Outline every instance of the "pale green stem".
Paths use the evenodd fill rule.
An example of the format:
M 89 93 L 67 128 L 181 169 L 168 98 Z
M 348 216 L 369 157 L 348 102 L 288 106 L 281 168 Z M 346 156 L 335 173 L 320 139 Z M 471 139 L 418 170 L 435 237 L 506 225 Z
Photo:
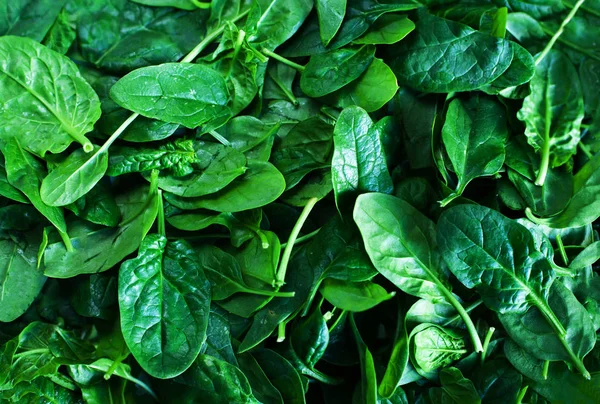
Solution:
M 583 4 L 586 0 L 578 0 L 573 7 L 569 13 L 563 21 L 556 32 L 552 37 L 546 46 L 543 50 L 537 57 L 535 61 L 536 65 L 540 63 L 546 56 L 550 51 L 558 39 L 562 34 L 566 26 L 576 14 L 578 10 Z
M 65 245 L 67 252 L 72 252 L 75 250 L 74 249 L 69 236 L 68 234 L 57 229 L 58 232 L 62 240 Z
M 547 380 L 548 376 L 549 370 L 550 361 L 545 359 L 542 371 L 542 376 L 544 380 Z
M 278 331 L 277 342 L 280 343 L 284 341 L 285 339 L 285 334 L 286 322 L 284 321 L 278 324 Z
M 556 236 L 556 240 L 558 247 L 560 253 L 564 263 L 568 268 L 569 264 L 569 260 L 561 237 L 559 233 Z
M 291 67 L 301 72 L 304 71 L 305 67 L 289 60 L 265 48 L 264 48 L 260 50 L 263 54 L 274 59 Z
M 225 138 L 217 132 L 214 130 L 209 131 L 209 133 L 211 136 L 225 146 L 231 147 L 231 143 Z
M 166 237 L 166 229 L 165 222 L 164 205 L 162 191 L 163 190 L 158 190 L 158 215 L 157 219 L 158 225 L 158 233 L 161 235 Z
M 495 328 L 491 326 L 488 330 L 488 331 L 484 340 L 483 346 L 483 350 L 481 353 L 481 362 L 483 363 L 485 360 L 487 355 L 487 351 L 489 347 L 490 342 L 494 332 L 495 332 Z
M 519 393 L 516 400 L 516 404 L 521 404 L 527 392 L 529 386 L 527 385 L 525 385 L 519 392 Z
M 546 129 L 544 136 L 544 144 L 542 150 L 540 169 L 537 177 L 535 181 L 535 185 L 539 186 L 543 186 L 546 178 L 549 167 L 550 153 L 550 143 L 549 128 Z M 550 125 L 550 123 L 547 119 L 546 126 Z
M 316 230 L 303 236 L 297 238 L 295 242 L 295 245 L 299 245 L 311 239 L 316 236 L 319 232 L 320 228 Z M 285 248 L 287 246 L 287 242 L 281 244 L 281 248 Z
M 297 239 L 301 229 L 308 217 L 311 211 L 318 201 L 318 198 L 311 198 L 305 206 L 291 232 L 283 254 L 280 263 L 277 273 L 275 283 L 279 288 L 284 284 L 287 268 L 296 239 Z
M 194 4 L 197 8 L 204 9 L 210 9 L 211 7 L 211 2 L 202 2 L 198 0 L 190 0 L 192 4 Z

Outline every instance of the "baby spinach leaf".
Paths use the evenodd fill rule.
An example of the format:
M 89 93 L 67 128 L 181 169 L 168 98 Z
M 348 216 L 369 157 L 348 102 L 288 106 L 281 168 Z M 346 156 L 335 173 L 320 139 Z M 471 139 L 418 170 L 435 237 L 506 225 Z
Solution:
M 492 82 L 508 69 L 514 53 L 509 41 L 492 37 L 474 30 L 462 24 L 431 15 L 424 11 L 420 11 L 416 23 L 415 31 L 396 46 L 394 60 L 391 66 L 400 83 L 423 92 L 447 92 L 470 91 Z M 440 55 L 447 55 L 447 58 L 440 58 Z
M 60 0 L 56 1 L 52 0 L 33 1 L 29 0 L 17 0 L 3 4 L 0 8 L 0 35 L 12 35 L 31 38 L 37 41 L 42 41 L 42 40 L 55 22 L 67 0 Z
M 148 7 L 126 0 L 92 2 L 91 6 L 76 10 L 81 14 L 78 24 L 77 32 L 82 54 L 84 58 L 98 67 L 113 72 L 122 74 L 138 68 L 156 64 L 175 61 L 193 48 L 205 33 L 205 22 L 208 16 L 204 9 L 191 12 L 169 8 Z M 101 21 L 101 29 L 97 28 Z
M 309 0 L 258 0 L 253 3 L 253 7 L 250 12 L 246 25 L 250 30 L 251 34 L 248 39 L 254 44 L 271 50 L 277 48 L 294 34 L 302 24 L 308 15 L 312 8 L 313 2 Z
M 187 63 L 166 63 L 161 65 L 138 69 L 125 76 L 114 85 L 110 91 L 111 98 L 122 107 L 133 111 L 145 117 L 158 119 L 170 123 L 177 123 L 192 129 L 216 120 L 220 120 L 230 115 L 228 104 L 230 100 L 229 91 L 223 77 L 213 69 L 204 65 Z
M 42 270 L 37 267 L 37 252 L 39 245 L 34 236 L 20 239 L 2 238 L 0 242 L 0 260 L 3 264 L 0 268 L 0 304 L 2 308 L 0 315 L 0 322 L 10 322 L 22 316 L 38 295 L 46 280 Z
M 45 216 L 60 232 L 67 233 L 67 227 L 62 208 L 49 206 L 42 201 L 40 193 L 40 184 L 46 173 L 44 168 L 40 162 L 30 153 L 24 149 L 20 141 L 13 137 L 7 140 L 1 149 L 5 159 L 7 178 L 10 184 L 25 194 L 29 200 L 41 214 Z
M 505 111 L 501 104 L 490 98 L 483 96 L 475 95 L 465 100 L 455 99 L 450 102 L 446 116 L 446 120 L 442 129 L 442 138 L 445 148 L 458 179 L 456 191 L 441 202 L 442 207 L 446 205 L 463 193 L 468 183 L 477 177 L 496 174 L 503 166 L 505 155 L 505 147 L 508 137 L 508 128 L 506 122 Z
M 107 152 L 96 146 L 93 152 L 87 153 L 80 148 L 72 153 L 46 176 L 42 182 L 40 190 L 40 194 L 43 202 L 50 206 L 64 206 L 74 202 L 89 192 L 100 180 L 104 175 L 107 169 L 109 160 Z
M 358 390 L 363 402 L 366 404 L 378 404 L 377 389 L 377 382 L 375 370 L 375 364 L 373 356 L 364 341 L 357 327 L 353 314 L 350 314 L 350 323 L 353 335 L 356 342 L 360 360 L 361 370 L 361 383 Z
M 70 240 L 73 246 L 73 251 L 68 251 L 61 240 L 50 242 L 44 252 L 45 276 L 60 278 L 67 278 L 82 274 L 96 273 L 105 271 L 113 267 L 128 255 L 136 250 L 154 222 L 158 209 L 158 199 L 155 191 L 148 194 L 148 188 L 139 187 L 119 196 L 115 199 L 120 210 L 122 219 L 118 227 L 112 228 L 102 227 L 79 221 L 73 222 L 69 232 Z
M 359 196 L 354 209 L 354 219 L 362 234 L 367 252 L 377 270 L 404 292 L 419 297 L 436 302 L 445 300 L 457 309 L 468 328 L 477 350 L 481 349 L 477 334 L 469 316 L 450 290 L 447 270 L 444 265 L 437 246 L 434 223 L 403 200 L 388 195 L 372 193 Z
M 217 144 L 199 142 L 197 151 L 189 153 L 189 161 L 195 163 L 196 168 L 190 167 L 192 171 L 183 176 L 177 175 L 163 175 L 159 176 L 158 184 L 159 188 L 176 195 L 184 197 L 198 197 L 215 193 L 225 188 L 246 171 L 246 158 L 242 153 L 235 149 Z
M 401 40 L 414 30 L 415 25 L 406 15 L 392 14 L 386 14 L 378 18 L 366 34 L 353 41 L 353 43 L 360 44 L 393 44 Z
M 366 45 L 356 48 L 345 48 L 329 52 L 325 54 L 312 56 L 302 73 L 300 83 L 302 91 L 309 96 L 314 97 L 320 97 L 333 92 L 341 88 L 360 77 L 361 74 L 367 69 L 374 59 L 374 47 Z
M 600 216 L 600 198 L 598 198 L 598 191 L 600 184 L 600 154 L 596 154 L 574 175 L 574 186 L 573 195 L 570 201 L 564 210 L 558 214 L 548 218 L 537 218 L 527 211 L 529 219 L 536 223 L 554 228 L 559 228 L 581 227 L 593 222 Z
M 66 54 L 76 38 L 76 33 L 70 22 L 68 13 L 63 9 L 59 14 L 48 32 L 44 38 L 43 44 L 52 50 L 62 54 Z
M 418 373 L 428 378 L 436 378 L 438 370 L 446 367 L 459 359 L 467 353 L 464 340 L 459 334 L 448 329 L 432 324 L 422 323 L 411 331 L 409 338 L 410 359 Z
M 569 267 L 573 269 L 581 269 L 587 266 L 592 265 L 597 262 L 600 258 L 600 242 L 596 241 L 588 246 L 576 256 L 574 260 L 570 263 Z
M 173 7 L 185 10 L 194 10 L 197 6 L 190 0 L 131 0 L 137 3 L 150 6 L 161 7 Z
M 356 312 L 360 312 L 368 310 L 383 302 L 392 298 L 395 294 L 395 292 L 388 293 L 384 288 L 377 284 L 370 281 L 356 282 L 351 282 L 329 278 L 324 280 L 320 288 L 320 291 L 326 300 L 334 306 L 346 311 Z
M 344 108 L 356 105 L 364 109 L 368 112 L 376 111 L 392 99 L 398 89 L 397 81 L 396 77 L 388 65 L 384 63 L 381 59 L 375 58 L 366 70 L 359 78 L 332 94 L 332 96 L 337 98 L 335 102 L 337 106 Z
M 184 241 L 167 242 L 166 236 L 153 234 L 145 237 L 141 244 L 137 258 L 122 263 L 119 273 L 119 300 L 122 328 L 125 340 L 133 355 L 147 372 L 158 378 L 172 378 L 184 372 L 195 360 L 206 337 L 210 303 L 210 286 L 192 248 Z
M 591 319 L 583 306 L 575 297 L 558 279 L 553 283 L 548 300 L 549 305 L 567 332 L 564 338 L 559 338 L 538 309 L 532 308 L 525 315 L 508 313 L 499 315 L 501 321 L 510 337 L 528 352 L 539 359 L 555 361 L 560 360 L 571 362 L 579 358 L 583 359 L 595 345 L 595 332 Z
M 166 394 L 163 400 L 168 403 L 195 402 L 206 400 L 215 403 L 226 403 L 255 404 L 259 403 L 253 395 L 250 384 L 242 372 L 233 365 L 208 355 L 201 354 L 186 372 L 172 380 L 164 390 Z
M 393 186 L 386 164 L 386 159 L 381 137 L 381 122 L 374 125 L 367 112 L 359 107 L 354 106 L 344 109 L 336 122 L 334 133 L 334 153 L 332 159 L 332 177 L 337 206 L 339 207 L 357 193 L 366 192 L 374 192 L 391 193 Z
M 567 339 L 571 337 L 565 327 L 569 326 L 569 332 L 585 333 L 585 324 L 564 324 L 549 303 L 550 289 L 556 275 L 547 259 L 539 250 L 532 235 L 526 228 L 515 222 L 488 208 L 474 205 L 459 205 L 443 213 L 438 224 L 438 240 L 444 258 L 453 274 L 468 288 L 475 287 L 488 307 L 502 315 L 521 317 L 532 310 L 539 310 L 548 327 L 564 347 L 568 359 L 586 378 L 590 375 L 583 364 L 580 350 L 574 352 Z
M 17 138 L 30 151 L 42 157 L 49 151 L 53 153 L 63 152 L 74 140 L 83 145 L 86 152 L 90 152 L 93 147 L 84 134 L 91 131 L 95 122 L 100 116 L 100 105 L 98 97 L 87 82 L 83 79 L 74 63 L 66 57 L 48 49 L 31 39 L 12 36 L 0 37 L 0 58 L 3 62 L 0 66 L 0 95 L 8 105 L 0 110 L 0 119 L 4 122 L 0 131 L 0 139 L 6 142 L 9 138 Z M 21 63 L 23 55 L 33 61 L 27 64 Z M 44 66 L 36 69 L 32 66 Z
M 524 99 L 523 106 L 517 115 L 519 119 L 525 122 L 528 142 L 541 156 L 540 170 L 536 181 L 536 185 L 543 185 L 547 171 L 549 166 L 555 167 L 564 164 L 576 151 L 577 144 L 580 138 L 580 125 L 584 115 L 583 104 L 583 98 L 580 82 L 574 67 L 567 57 L 563 53 L 553 50 L 536 65 L 536 72 L 530 83 L 531 94 Z
M 285 182 L 283 177 L 279 171 L 270 163 L 255 161 L 251 161 L 248 165 L 248 169 L 245 173 L 234 180 L 226 187 L 215 193 L 200 197 L 190 198 L 180 197 L 170 193 L 165 194 L 165 198 L 169 203 L 178 208 L 187 210 L 196 209 L 207 209 L 219 212 L 237 212 L 257 208 L 272 202 L 278 198 L 285 189 Z M 261 187 L 261 194 L 255 193 L 256 187 Z
M 346 12 L 346 6 L 347 0 L 316 0 L 315 5 L 319 19 L 319 24 L 321 40 L 324 46 L 328 45 L 340 28 Z

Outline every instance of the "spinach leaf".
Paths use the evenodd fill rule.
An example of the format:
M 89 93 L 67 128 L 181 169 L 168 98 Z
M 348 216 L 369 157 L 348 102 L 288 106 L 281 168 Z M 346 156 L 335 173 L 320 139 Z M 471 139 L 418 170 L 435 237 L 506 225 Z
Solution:
M 325 279 L 321 286 L 320 291 L 326 300 L 334 306 L 346 311 L 357 312 L 366 311 L 383 302 L 392 298 L 395 294 L 395 292 L 388 293 L 384 288 L 377 284 L 370 281 L 356 282 L 357 283 L 333 279 Z
M 423 11 L 418 14 L 418 19 L 415 23 L 415 31 L 396 47 L 395 58 L 391 66 L 400 83 L 423 92 L 447 92 L 470 91 L 492 82 L 508 69 L 514 53 L 509 41 L 489 36 L 474 30 L 462 24 L 431 15 Z M 441 59 L 440 55 L 449 55 Z M 477 66 L 476 70 L 471 68 Z
M 442 207 L 446 205 L 463 193 L 469 182 L 480 176 L 496 174 L 503 166 L 505 155 L 505 146 L 508 136 L 504 107 L 491 98 L 476 95 L 464 101 L 458 98 L 450 102 L 446 116 L 446 120 L 442 129 L 442 138 L 445 148 L 458 179 L 456 191 L 441 202 Z
M 228 89 L 224 79 L 214 70 L 204 65 L 187 63 L 166 63 L 161 65 L 138 69 L 125 76 L 114 85 L 110 91 L 111 98 L 121 106 L 146 117 L 183 125 L 189 128 L 194 128 L 218 120 L 229 117 L 230 111 L 228 105 L 230 98 Z M 177 108 L 167 108 L 168 104 Z
M 543 185 L 547 171 L 549 166 L 554 167 L 565 164 L 576 151 L 577 144 L 580 138 L 580 125 L 584 115 L 583 106 L 583 97 L 579 80 L 575 68 L 566 56 L 558 51 L 552 51 L 536 65 L 536 71 L 530 83 L 531 94 L 524 99 L 523 106 L 517 115 L 519 119 L 525 122 L 526 128 L 525 132 L 529 143 L 541 156 L 541 165 L 535 185 Z
M 346 0 L 315 0 L 315 6 L 318 14 L 321 39 L 324 46 L 328 45 L 340 28 L 346 12 Z
M 338 118 L 334 131 L 334 153 L 332 159 L 332 177 L 336 201 L 339 207 L 357 193 L 368 192 L 375 192 L 392 193 L 392 181 L 386 165 L 386 159 L 381 137 L 381 121 L 374 125 L 366 111 L 358 107 L 350 107 L 343 110 Z
M 98 97 L 87 82 L 83 79 L 74 63 L 66 57 L 48 49 L 31 39 L 12 36 L 0 37 L 0 57 L 2 61 L 0 68 L 0 96 L 8 102 L 7 107 L 0 110 L 0 118 L 4 123 L 0 132 L 0 138 L 5 142 L 12 138 L 16 138 L 30 151 L 42 157 L 48 152 L 57 153 L 64 151 L 73 141 L 80 143 L 88 154 L 92 149 L 92 144 L 84 135 L 91 130 L 95 122 L 100 116 L 100 105 Z M 20 62 L 23 55 L 32 60 L 31 64 L 25 65 Z M 36 68 L 32 66 L 44 66 L 44 68 Z M 24 109 L 19 104 L 25 105 Z
M 201 344 L 206 337 L 210 302 L 210 286 L 192 248 L 183 241 L 168 242 L 165 236 L 152 234 L 145 237 L 141 244 L 137 258 L 122 263 L 119 273 L 119 302 L 122 328 L 127 345 L 136 359 L 147 372 L 157 378 L 172 378 L 182 373 L 191 366 L 200 351 Z

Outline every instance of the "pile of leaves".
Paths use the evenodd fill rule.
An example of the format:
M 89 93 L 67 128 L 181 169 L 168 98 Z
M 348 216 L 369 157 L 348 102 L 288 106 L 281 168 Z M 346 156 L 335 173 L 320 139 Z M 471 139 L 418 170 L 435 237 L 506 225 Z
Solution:
M 600 189 L 600 1 L 446 0 L 16 0 L 0 4 L 0 402 L 7 403 L 366 403 L 596 403 L 600 401 L 600 282 L 598 278 Z

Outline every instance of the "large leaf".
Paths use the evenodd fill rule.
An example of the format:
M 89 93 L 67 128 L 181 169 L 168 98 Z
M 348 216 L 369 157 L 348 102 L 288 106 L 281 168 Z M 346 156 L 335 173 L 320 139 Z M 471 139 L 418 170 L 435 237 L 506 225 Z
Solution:
M 539 310 L 549 332 L 554 334 L 566 352 L 564 357 L 588 378 L 589 374 L 582 362 L 583 355 L 588 352 L 570 345 L 571 338 L 577 340 L 586 335 L 586 323 L 580 321 L 566 322 L 567 316 L 563 315 L 565 303 L 554 308 L 549 302 L 550 288 L 555 278 L 555 274 L 547 258 L 540 250 L 531 232 L 523 226 L 486 207 L 474 205 L 458 205 L 443 213 L 438 224 L 438 240 L 444 258 L 453 274 L 468 288 L 476 288 L 486 306 L 502 315 L 508 315 L 512 319 L 519 319 L 532 310 Z
M 0 6 L 0 35 L 5 35 L 26 36 L 38 41 L 42 40 L 50 29 L 58 16 L 66 1 L 64 0 L 16 0 L 8 2 L 3 2 Z
M 553 167 L 566 163 L 575 152 L 580 138 L 581 122 L 584 116 L 583 96 L 578 75 L 573 65 L 565 54 L 559 51 L 553 50 L 546 55 L 536 66 L 535 74 L 530 83 L 531 94 L 524 99 L 523 106 L 517 115 L 519 119 L 525 122 L 526 128 L 525 132 L 529 143 L 542 157 L 541 170 L 549 165 Z
M 166 236 L 151 234 L 143 240 L 137 257 L 122 264 L 119 274 L 119 299 L 122 329 L 128 346 L 135 358 L 148 373 L 157 378 L 171 378 L 180 374 L 190 367 L 196 358 L 206 337 L 210 303 L 210 286 L 195 256 L 194 250 L 184 241 L 167 242 Z
M 63 151 L 74 141 L 83 144 L 86 151 L 90 151 L 92 146 L 85 134 L 92 130 L 94 123 L 100 116 L 100 103 L 98 97 L 87 82 L 81 76 L 75 64 L 63 55 L 50 50 L 31 39 L 11 36 L 0 37 L 0 97 L 6 102 L 0 110 L 0 119 L 3 123 L 0 129 L 0 139 L 6 140 L 16 136 L 25 148 L 43 157 L 46 152 L 58 153 Z M 29 61 L 25 64 L 24 57 Z
M 513 50 L 509 41 L 484 34 L 465 25 L 428 14 L 424 11 L 419 13 L 415 31 L 397 45 L 394 53 L 396 57 L 391 66 L 401 83 L 423 92 L 446 92 L 475 90 L 495 80 L 507 70 L 513 57 Z
M 505 110 L 503 106 L 493 99 L 483 96 L 475 95 L 465 100 L 458 98 L 451 101 L 446 114 L 446 120 L 442 129 L 442 139 L 447 153 L 452 163 L 452 167 L 458 178 L 457 190 L 443 201 L 441 205 L 445 205 L 462 194 L 469 182 L 478 177 L 494 175 L 502 168 L 505 156 L 505 146 L 508 136 L 508 130 Z
M 149 118 L 153 118 L 172 123 L 177 123 L 193 129 L 208 122 L 226 117 L 231 113 L 228 106 L 230 98 L 226 82 L 218 72 L 204 65 L 188 63 L 167 63 L 161 65 L 143 68 L 134 71 L 122 78 L 111 88 L 110 95 L 119 105 Z
M 334 133 L 334 152 L 331 163 L 332 177 L 335 195 L 338 206 L 350 196 L 365 192 L 374 192 L 391 193 L 393 189 L 392 180 L 388 171 L 385 153 L 378 124 L 374 124 L 366 111 L 354 105 L 343 110 L 336 122 Z
M 37 267 L 37 253 L 39 246 L 35 239 L 30 237 L 29 239 L 18 240 L 6 239 L 0 240 L 0 261 L 2 264 L 0 267 L 0 304 L 2 308 L 0 312 L 0 321 L 5 322 L 9 322 L 16 319 L 26 311 L 37 296 L 46 280 L 42 270 Z

